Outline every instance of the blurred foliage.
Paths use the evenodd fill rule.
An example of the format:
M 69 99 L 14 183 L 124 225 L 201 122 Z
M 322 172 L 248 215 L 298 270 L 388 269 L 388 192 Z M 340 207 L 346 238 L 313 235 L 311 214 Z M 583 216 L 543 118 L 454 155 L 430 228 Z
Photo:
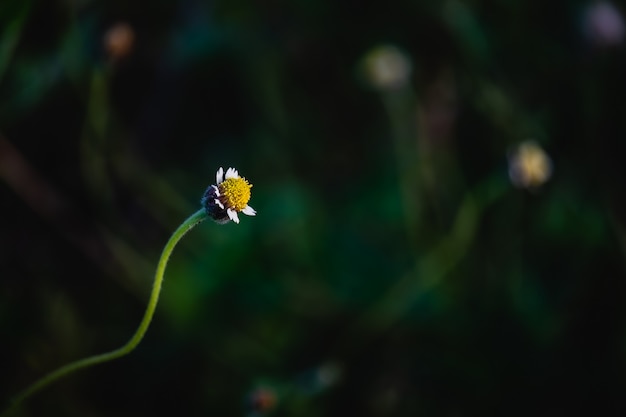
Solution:
M 370 2 L 157 0 L 146 4 L 114 0 L 0 1 L 0 191 L 3 212 L 0 237 L 0 324 L 2 331 L 0 399 L 3 403 L 38 377 L 69 361 L 119 347 L 133 334 L 144 310 L 158 256 L 170 234 L 199 204 L 218 167 L 235 167 L 254 184 L 251 203 L 259 215 L 223 226 L 205 222 L 183 239 L 170 261 L 157 314 L 144 340 L 130 356 L 68 377 L 33 397 L 17 415 L 28 416 L 184 415 L 307 416 L 625 415 L 626 411 L 626 288 L 625 97 L 624 2 L 473 0 Z M 509 163 L 517 145 L 529 139 L 538 144 L 550 159 L 552 172 L 528 190 L 509 180 Z

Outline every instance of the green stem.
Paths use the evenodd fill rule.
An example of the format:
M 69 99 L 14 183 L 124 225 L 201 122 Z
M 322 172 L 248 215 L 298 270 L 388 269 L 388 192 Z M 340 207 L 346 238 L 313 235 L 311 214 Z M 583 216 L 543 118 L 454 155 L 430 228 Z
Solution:
M 159 296 L 167 263 L 174 248 L 183 236 L 195 226 L 207 218 L 205 209 L 200 209 L 184 221 L 174 232 L 166 244 L 164 248 L 157 266 L 152 289 L 146 310 L 139 326 L 135 333 L 127 343 L 121 347 L 112 351 L 92 356 L 67 364 L 44 376 L 14 397 L 8 409 L 3 412 L 0 416 L 4 417 L 9 415 L 17 409 L 23 401 L 53 382 L 75 371 L 94 365 L 112 360 L 130 353 L 140 342 L 146 333 L 155 311 Z

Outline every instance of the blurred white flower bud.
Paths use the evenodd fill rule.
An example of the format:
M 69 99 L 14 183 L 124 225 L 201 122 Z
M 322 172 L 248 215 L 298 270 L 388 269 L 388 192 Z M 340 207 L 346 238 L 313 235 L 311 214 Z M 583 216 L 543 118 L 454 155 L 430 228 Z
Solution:
M 552 171 L 552 163 L 549 157 L 541 147 L 535 141 L 529 140 L 518 145 L 514 150 L 509 153 L 509 176 L 513 184 L 518 187 L 531 189 L 539 187 L 551 177 Z
M 370 50 L 366 55 L 363 60 L 365 75 L 369 84 L 375 88 L 382 90 L 393 90 L 408 86 L 412 70 L 412 65 L 408 56 L 398 48 L 392 45 L 381 45 Z

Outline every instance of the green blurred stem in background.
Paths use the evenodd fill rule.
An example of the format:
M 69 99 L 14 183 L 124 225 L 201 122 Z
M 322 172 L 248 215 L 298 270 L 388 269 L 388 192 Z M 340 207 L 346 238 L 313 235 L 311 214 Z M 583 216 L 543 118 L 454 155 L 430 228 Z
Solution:
M 8 416 L 18 409 L 22 402 L 35 393 L 55 381 L 78 370 L 94 365 L 116 359 L 130 353 L 140 342 L 146 333 L 155 311 L 159 296 L 167 263 L 173 250 L 182 237 L 195 226 L 208 217 L 204 208 L 199 210 L 188 218 L 175 230 L 165 246 L 158 263 L 151 293 L 144 316 L 136 332 L 125 345 L 115 350 L 105 353 L 92 356 L 67 364 L 43 377 L 24 390 L 13 399 L 8 409 L 0 415 L 2 417 Z

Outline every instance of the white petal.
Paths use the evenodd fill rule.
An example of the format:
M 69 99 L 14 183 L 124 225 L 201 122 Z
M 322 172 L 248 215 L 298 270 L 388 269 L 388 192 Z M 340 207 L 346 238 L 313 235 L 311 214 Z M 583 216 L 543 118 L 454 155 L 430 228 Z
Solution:
M 218 199 L 216 199 L 214 200 L 217 205 L 222 209 L 224 209 L 224 207 L 220 200 Z
M 228 208 L 230 209 L 227 209 L 227 214 L 230 219 L 236 223 L 239 223 L 239 219 L 236 211 L 232 209 Z
M 249 216 L 253 216 L 256 215 L 256 211 L 251 207 L 247 205 L 246 206 L 242 211 L 245 214 Z
M 217 186 L 213 185 L 212 186 L 215 191 L 216 196 L 220 197 L 218 196 L 220 196 L 219 188 Z
M 224 172 L 222 167 L 220 167 L 217 172 L 216 175 L 216 183 L 219 184 L 223 182 L 224 176 Z
M 228 168 L 225 175 L 225 179 L 235 178 L 234 171 L 234 169 L 232 168 Z

